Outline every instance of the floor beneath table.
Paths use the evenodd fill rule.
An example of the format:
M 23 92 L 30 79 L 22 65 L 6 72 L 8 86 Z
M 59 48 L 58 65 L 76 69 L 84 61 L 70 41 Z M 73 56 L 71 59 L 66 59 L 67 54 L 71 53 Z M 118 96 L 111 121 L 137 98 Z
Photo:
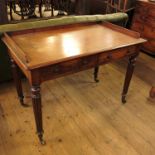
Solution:
M 28 108 L 24 108 L 20 106 L 17 98 L 15 89 L 12 82 L 0 85 L 0 155 L 81 155 L 154 155 L 155 149 L 155 100 L 149 98 L 149 91 L 152 85 L 155 84 L 155 60 L 143 54 L 141 54 L 138 60 L 137 65 L 128 96 L 128 101 L 126 105 L 122 105 L 120 99 L 121 92 L 124 79 L 126 64 L 125 60 L 118 63 L 109 64 L 101 67 L 99 77 L 101 81 L 97 84 L 93 82 L 92 74 L 92 70 L 85 71 L 80 73 L 43 83 L 42 88 L 43 112 L 44 128 L 45 132 L 46 146 L 41 146 L 38 142 L 37 136 L 35 134 L 34 119 L 32 111 L 32 106 Z M 23 81 L 25 94 L 27 97 L 25 102 L 31 105 L 31 101 L 29 97 L 29 86 L 26 80 Z

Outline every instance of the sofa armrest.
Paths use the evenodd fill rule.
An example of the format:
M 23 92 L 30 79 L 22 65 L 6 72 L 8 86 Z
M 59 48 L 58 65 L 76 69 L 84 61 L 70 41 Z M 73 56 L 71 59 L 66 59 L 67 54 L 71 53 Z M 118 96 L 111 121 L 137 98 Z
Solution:
M 5 32 L 9 32 L 13 31 L 29 29 L 38 28 L 40 28 L 52 26 L 64 25 L 78 23 L 93 22 L 97 22 L 101 21 L 101 22 L 105 21 L 112 22 L 116 22 L 123 21 L 128 19 L 128 15 L 125 13 L 113 13 L 115 14 L 98 15 L 92 15 L 74 16 L 66 16 L 59 18 L 49 19 L 36 21 L 26 22 L 19 23 L 13 24 L 9 24 L 1 25 L 0 27 L 0 31 L 1 33 Z

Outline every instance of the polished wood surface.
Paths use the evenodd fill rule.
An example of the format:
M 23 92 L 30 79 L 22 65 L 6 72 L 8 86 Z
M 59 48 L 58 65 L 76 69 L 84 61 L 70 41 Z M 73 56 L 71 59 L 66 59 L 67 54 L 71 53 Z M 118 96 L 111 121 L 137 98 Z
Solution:
M 155 60 L 142 52 L 137 60 L 136 67 L 130 88 L 127 104 L 122 106 L 120 103 L 120 92 L 122 88 L 122 83 L 126 69 L 126 59 L 104 65 L 100 67 L 100 82 L 96 83 L 92 81 L 92 69 L 89 70 L 43 83 L 42 86 L 42 99 L 45 104 L 43 104 L 43 115 L 45 134 L 47 145 L 43 146 L 38 145 L 37 137 L 34 134 L 34 123 L 33 119 L 32 106 L 28 108 L 21 108 L 18 100 L 13 82 L 0 84 L 0 155 L 15 155 L 19 154 L 26 155 L 84 155 L 154 155 L 155 149 L 155 145 L 154 141 L 155 137 L 155 100 L 150 99 L 148 93 L 151 86 L 155 81 L 152 77 L 155 77 Z M 25 103 L 31 105 L 29 83 L 24 79 L 22 82 L 25 96 Z
M 116 31 L 112 30 L 115 28 L 114 26 L 110 28 L 110 24 L 105 23 L 101 24 L 86 24 L 74 26 L 66 26 L 63 28 L 53 28 L 46 30 L 46 29 L 39 31 L 35 30 L 31 32 L 23 32 L 16 34 L 16 32 L 11 34 L 11 41 L 13 42 L 13 46 L 19 50 L 13 51 L 25 55 L 26 59 L 28 62 L 26 66 L 30 69 L 40 66 L 52 64 L 63 61 L 68 60 L 74 57 L 75 58 L 86 55 L 92 55 L 92 54 L 120 48 L 126 45 L 133 45 L 142 42 L 143 40 L 132 37 L 118 32 L 120 28 Z M 129 30 L 125 30 L 125 34 Z M 135 34 L 132 32 L 131 30 L 132 34 Z
M 92 68 L 95 68 L 94 74 L 94 78 L 97 83 L 98 79 L 97 76 L 99 64 L 100 65 L 116 60 L 128 57 L 129 59 L 128 67 L 124 84 L 122 95 L 122 102 L 125 103 L 126 101 L 126 97 L 134 69 L 136 59 L 139 53 L 139 45 L 145 41 L 144 39 L 140 38 L 138 33 L 137 33 L 109 23 L 101 23 L 99 24 L 93 23 L 89 24 L 85 24 L 71 25 L 51 28 L 41 29 L 36 29 L 28 31 L 20 31 L 13 33 L 5 34 L 3 38 L 4 43 L 7 45 L 12 60 L 12 68 L 14 77 L 15 81 L 18 75 L 14 66 L 17 65 L 19 66 L 28 79 L 31 86 L 31 95 L 37 131 L 38 136 L 41 144 L 45 144 L 43 137 L 43 130 L 42 115 L 40 86 L 42 82 L 74 73 Z M 22 93 L 22 88 L 20 82 L 16 82 L 19 98 Z
M 155 23 L 154 19 L 155 17 L 155 3 L 151 2 L 148 0 L 138 0 L 137 3 L 134 16 L 132 23 L 132 24 L 131 28 L 136 31 L 140 33 L 142 37 L 147 39 L 149 41 L 145 43 L 144 43 L 142 47 L 143 50 L 148 53 L 155 55 L 155 37 L 154 33 L 155 31 L 154 27 Z

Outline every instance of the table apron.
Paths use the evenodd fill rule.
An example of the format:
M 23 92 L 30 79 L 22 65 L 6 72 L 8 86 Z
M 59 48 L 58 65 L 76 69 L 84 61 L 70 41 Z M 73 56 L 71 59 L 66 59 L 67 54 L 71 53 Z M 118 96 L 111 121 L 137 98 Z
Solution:
M 42 67 L 34 70 L 39 73 L 36 74 L 40 76 L 39 77 L 40 83 L 44 81 L 50 80 L 56 78 L 67 75 L 79 72 L 85 70 L 90 69 L 97 66 L 108 63 L 112 61 L 113 61 L 134 55 L 135 54 L 140 51 L 136 51 L 136 46 L 129 46 L 131 47 L 127 47 L 114 50 L 107 52 L 98 53 L 93 55 L 77 58 L 63 62 L 58 63 L 53 65 L 48 65 L 50 66 Z M 32 78 L 35 79 L 35 77 Z M 33 72 L 32 75 L 33 77 Z

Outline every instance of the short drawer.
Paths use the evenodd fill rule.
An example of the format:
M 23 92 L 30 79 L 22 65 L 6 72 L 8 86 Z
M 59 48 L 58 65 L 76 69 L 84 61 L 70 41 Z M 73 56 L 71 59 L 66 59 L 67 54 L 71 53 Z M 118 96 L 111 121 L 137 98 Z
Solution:
M 148 42 L 147 42 L 142 45 L 142 49 L 147 52 L 152 54 L 155 55 L 155 40 L 153 40 L 149 39 Z
M 150 16 L 149 17 L 148 16 L 144 25 L 149 26 L 147 27 L 155 28 L 155 16 L 154 18 Z
M 79 70 L 88 69 L 95 66 L 97 64 L 98 56 L 96 55 L 91 55 L 93 56 L 84 57 L 79 60 L 78 68 Z
M 76 70 L 77 70 L 77 68 L 79 60 L 75 59 L 76 60 L 72 60 L 56 64 L 48 66 L 49 67 L 45 67 L 40 70 L 41 77 L 42 81 L 49 79 L 55 78 L 64 74 L 71 73 Z
M 68 74 L 75 73 L 79 71 L 91 68 L 97 65 L 97 55 L 92 55 L 94 56 L 86 56 L 81 58 L 77 58 L 73 60 L 68 60 L 70 61 L 63 62 L 45 67 L 40 70 L 41 77 L 41 81 L 42 81 L 54 78 L 59 77 L 66 74 L 66 75 Z
M 103 64 L 114 60 L 120 59 L 127 56 L 133 55 L 135 52 L 135 46 L 134 46 L 127 48 L 123 49 L 125 48 L 121 49 L 117 49 L 112 51 L 108 53 L 107 52 L 103 53 L 102 52 L 99 56 L 99 64 Z

